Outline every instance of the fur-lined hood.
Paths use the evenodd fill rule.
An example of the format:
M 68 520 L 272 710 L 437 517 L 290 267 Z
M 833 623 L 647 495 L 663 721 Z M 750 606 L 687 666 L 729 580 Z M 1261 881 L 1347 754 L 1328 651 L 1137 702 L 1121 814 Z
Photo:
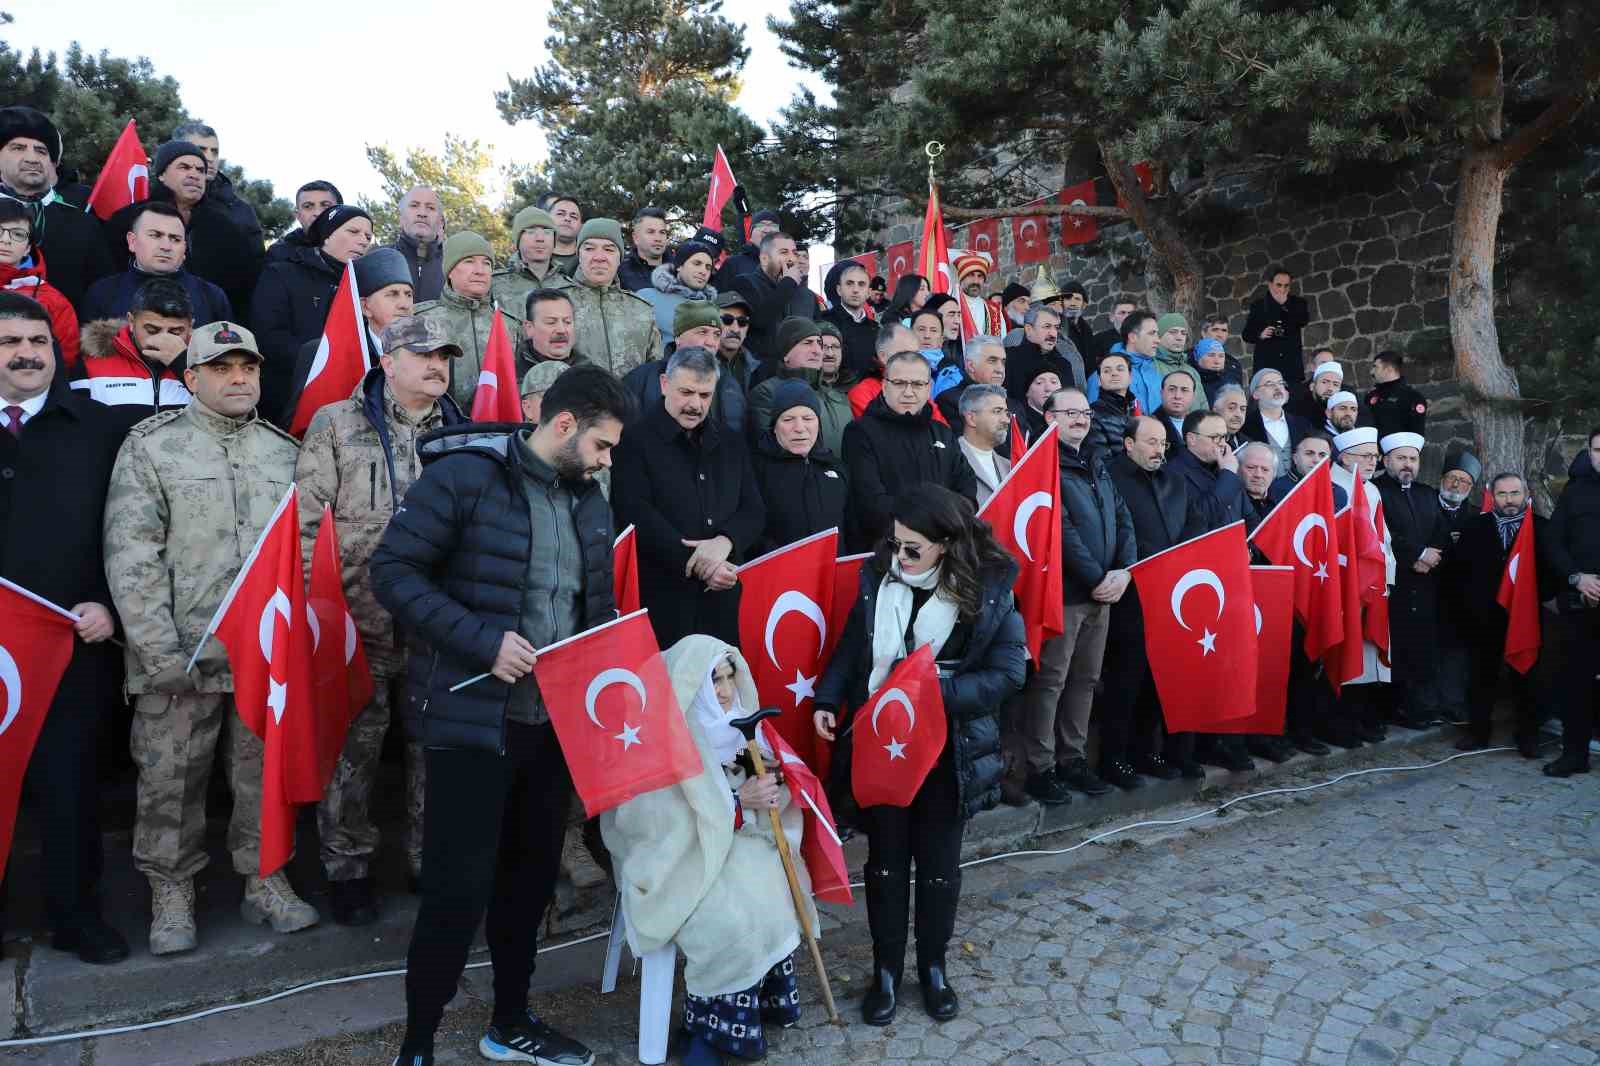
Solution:
M 119 354 L 116 350 L 116 339 L 126 324 L 125 320 L 107 318 L 83 322 L 80 326 L 80 349 L 84 358 L 103 358 Z

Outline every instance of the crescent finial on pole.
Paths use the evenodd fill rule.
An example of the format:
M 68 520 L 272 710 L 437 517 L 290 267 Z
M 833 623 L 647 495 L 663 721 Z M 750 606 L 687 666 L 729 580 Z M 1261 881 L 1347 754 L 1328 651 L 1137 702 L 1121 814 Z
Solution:
M 944 145 L 936 140 L 931 140 L 924 145 L 924 151 L 929 160 L 928 169 L 930 190 L 935 185 L 935 161 L 944 151 Z

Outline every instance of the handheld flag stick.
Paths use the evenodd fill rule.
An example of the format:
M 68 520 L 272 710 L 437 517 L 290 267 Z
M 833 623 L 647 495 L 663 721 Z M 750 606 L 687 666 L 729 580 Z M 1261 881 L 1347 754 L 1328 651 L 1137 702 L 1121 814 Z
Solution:
M 779 855 L 786 873 L 798 922 L 817 971 L 830 1024 L 841 1024 L 834 1002 L 826 970 L 806 912 L 804 896 L 797 877 L 791 852 L 776 809 L 771 807 L 768 811 Z M 780 715 L 779 708 L 767 707 L 731 722 L 745 737 L 754 772 L 758 777 L 766 773 L 765 764 L 755 737 L 756 727 L 762 720 Z

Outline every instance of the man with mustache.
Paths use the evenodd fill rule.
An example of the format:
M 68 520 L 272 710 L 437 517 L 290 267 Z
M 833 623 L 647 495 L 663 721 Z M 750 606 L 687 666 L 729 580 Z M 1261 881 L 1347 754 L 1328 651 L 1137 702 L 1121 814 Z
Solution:
M 133 844 L 134 865 L 151 883 L 154 908 L 148 946 L 156 956 L 191 950 L 196 946 L 194 878 L 208 861 L 205 846 L 207 781 L 220 743 L 234 800 L 228 837 L 233 867 L 246 881 L 241 913 L 246 920 L 286 933 L 316 925 L 318 912 L 294 893 L 283 871 L 258 877 L 263 741 L 244 726 L 234 706 L 233 678 L 223 644 L 203 636 L 232 583 L 294 479 L 297 443 L 257 414 L 263 361 L 253 336 L 239 324 L 224 321 L 196 327 L 188 348 L 184 381 L 194 398 L 186 408 L 149 417 L 131 430 L 116 460 L 105 509 L 104 534 L 106 578 L 126 635 L 126 690 L 137 698 L 130 745 L 139 774 Z
M 686 635 L 704 633 L 732 642 L 737 640 L 739 595 L 737 566 L 763 535 L 766 513 L 742 437 L 711 414 L 722 366 L 712 347 L 685 345 L 674 350 L 659 378 L 662 398 L 629 425 L 616 452 L 611 482 L 618 527 L 637 526 L 641 602 L 648 610 L 659 643 L 667 647 Z
M 333 920 L 346 925 L 366 925 L 377 918 L 376 895 L 368 868 L 380 839 L 368 803 L 393 709 L 402 705 L 405 652 L 392 617 L 375 600 L 366 568 L 388 522 L 420 472 L 416 438 L 433 429 L 467 421 L 448 393 L 451 360 L 462 354 L 437 320 L 406 316 L 393 319 L 382 332 L 380 365 L 368 372 L 349 398 L 321 408 L 308 427 L 296 464 L 304 564 L 309 574 L 313 547 L 327 505 L 336 523 L 347 602 L 375 681 L 374 699 L 352 720 L 337 767 L 318 810 L 322 864 L 328 880 Z M 413 880 L 421 875 L 423 760 L 418 734 L 412 730 L 407 748 L 407 859 Z

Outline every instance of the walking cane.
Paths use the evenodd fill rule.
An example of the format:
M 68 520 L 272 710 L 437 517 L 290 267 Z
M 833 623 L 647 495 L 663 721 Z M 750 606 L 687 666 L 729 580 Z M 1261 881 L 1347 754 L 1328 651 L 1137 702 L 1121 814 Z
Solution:
M 797 919 L 818 974 L 830 1023 L 840 1024 L 840 1019 L 835 1006 L 826 970 L 805 908 L 805 897 L 798 880 L 788 842 L 781 825 L 778 810 L 769 807 L 768 812 L 781 861 L 785 869 Z M 730 724 L 745 736 L 754 774 L 760 776 L 767 772 L 755 735 L 758 722 L 781 714 L 779 709 L 768 706 L 742 718 L 732 720 Z

